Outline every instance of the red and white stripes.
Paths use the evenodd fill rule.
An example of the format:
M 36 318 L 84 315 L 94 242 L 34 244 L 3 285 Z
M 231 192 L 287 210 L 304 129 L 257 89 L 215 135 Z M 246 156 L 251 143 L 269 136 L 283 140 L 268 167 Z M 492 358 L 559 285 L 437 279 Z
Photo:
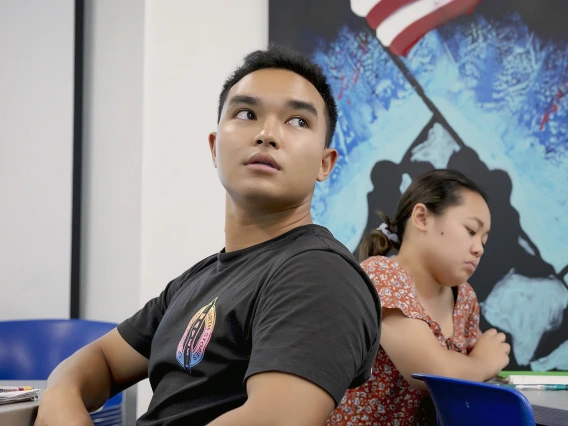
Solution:
M 418 40 L 429 31 L 440 26 L 461 15 L 472 12 L 482 0 L 351 0 L 351 9 L 358 16 L 365 17 L 371 28 L 376 30 L 377 37 L 382 44 L 387 47 L 396 55 L 405 55 Z

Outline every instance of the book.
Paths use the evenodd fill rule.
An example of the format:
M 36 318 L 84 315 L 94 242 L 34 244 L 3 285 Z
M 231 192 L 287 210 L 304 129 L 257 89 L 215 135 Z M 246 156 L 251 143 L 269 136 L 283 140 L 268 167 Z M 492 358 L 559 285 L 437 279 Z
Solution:
M 29 401 L 33 400 L 37 398 L 39 394 L 39 389 L 30 389 L 32 390 L 12 391 L 4 391 L 0 392 L 0 405 L 12 403 L 25 401 Z
M 522 371 L 518 372 L 504 372 L 500 374 L 504 382 L 516 385 L 568 385 L 568 372 L 552 371 L 554 372 L 543 372 Z

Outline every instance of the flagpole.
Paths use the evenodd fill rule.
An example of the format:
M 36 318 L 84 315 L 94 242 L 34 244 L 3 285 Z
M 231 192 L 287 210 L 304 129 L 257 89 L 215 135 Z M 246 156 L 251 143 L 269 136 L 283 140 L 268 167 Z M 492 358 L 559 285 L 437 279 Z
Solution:
M 433 114 L 437 122 L 443 126 L 457 143 L 462 147 L 466 146 L 462 139 L 450 125 L 440 111 L 428 97 L 423 88 L 404 63 L 401 58 L 394 54 L 378 40 L 379 44 L 402 73 L 418 95 L 430 110 Z

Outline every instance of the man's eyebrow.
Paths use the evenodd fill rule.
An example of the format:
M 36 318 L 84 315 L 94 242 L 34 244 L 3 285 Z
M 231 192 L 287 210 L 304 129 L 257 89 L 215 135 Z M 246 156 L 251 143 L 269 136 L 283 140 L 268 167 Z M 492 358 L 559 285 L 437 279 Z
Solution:
M 293 100 L 295 99 L 287 101 L 287 105 L 288 107 L 295 110 L 303 110 L 308 112 L 312 114 L 316 117 L 318 117 L 318 114 L 316 109 L 314 105 L 310 102 L 308 102 L 300 100 Z
M 307 111 L 316 117 L 318 117 L 318 113 L 313 103 L 301 100 L 293 99 L 286 102 L 286 106 L 291 109 Z M 233 105 L 244 104 L 252 106 L 256 106 L 262 104 L 261 100 L 257 97 L 246 95 L 236 95 L 230 99 L 228 104 Z
M 252 105 L 250 106 L 258 105 L 261 103 L 259 99 L 259 98 L 254 97 L 246 95 L 236 95 L 230 99 L 229 104 L 230 105 L 241 104 Z

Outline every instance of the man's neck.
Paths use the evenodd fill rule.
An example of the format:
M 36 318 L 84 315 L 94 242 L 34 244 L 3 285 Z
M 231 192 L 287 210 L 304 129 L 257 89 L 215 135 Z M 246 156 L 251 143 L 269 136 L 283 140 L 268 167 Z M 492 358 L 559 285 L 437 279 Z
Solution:
M 287 232 L 297 227 L 313 223 L 310 212 L 311 199 L 297 206 L 292 207 L 279 211 L 261 210 L 250 208 L 245 208 L 232 200 L 227 194 L 226 204 L 225 225 L 225 251 L 230 252 L 242 249 L 256 245 L 274 238 Z

